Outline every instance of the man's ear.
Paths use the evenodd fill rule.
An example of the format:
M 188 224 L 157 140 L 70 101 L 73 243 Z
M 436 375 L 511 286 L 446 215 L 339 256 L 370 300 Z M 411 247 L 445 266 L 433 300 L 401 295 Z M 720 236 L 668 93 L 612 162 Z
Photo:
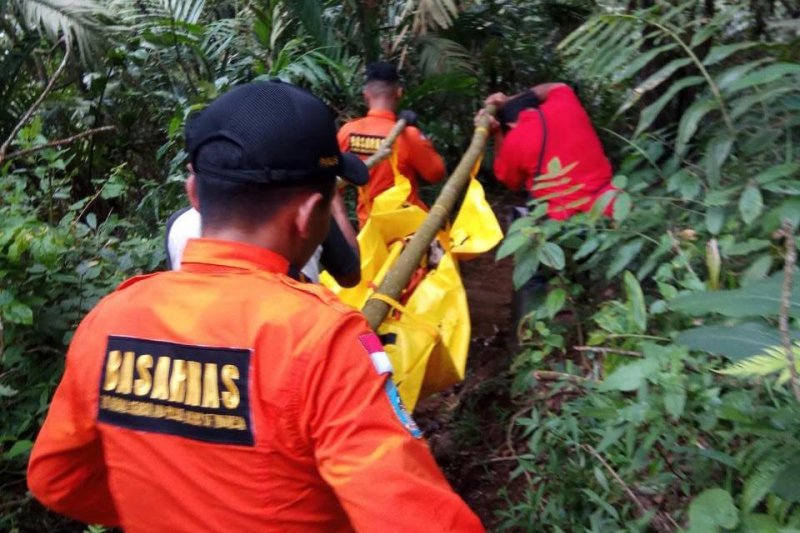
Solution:
M 185 183 L 185 189 L 189 200 L 192 207 L 198 211 L 200 210 L 200 206 L 199 197 L 198 187 L 196 177 L 190 165 L 187 168 L 189 169 L 190 173 Z
M 404 93 L 403 88 L 402 86 L 398 86 L 396 90 L 396 99 L 399 101 L 402 97 Z
M 295 225 L 300 236 L 306 239 L 313 238 L 320 222 L 318 214 L 323 208 L 323 204 L 325 200 L 322 194 L 315 192 L 304 197 L 299 204 L 296 212 Z

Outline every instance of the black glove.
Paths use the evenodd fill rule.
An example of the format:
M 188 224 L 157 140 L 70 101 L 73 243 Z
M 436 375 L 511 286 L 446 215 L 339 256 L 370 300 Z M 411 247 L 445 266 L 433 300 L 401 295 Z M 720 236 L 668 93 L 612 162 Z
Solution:
M 399 119 L 404 119 L 408 126 L 415 126 L 418 118 L 416 113 L 410 110 L 401 110 L 398 116 Z

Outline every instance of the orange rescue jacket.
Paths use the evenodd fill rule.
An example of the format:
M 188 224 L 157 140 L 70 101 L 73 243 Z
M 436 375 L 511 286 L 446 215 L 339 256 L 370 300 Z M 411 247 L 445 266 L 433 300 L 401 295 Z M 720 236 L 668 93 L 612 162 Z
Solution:
M 410 181 L 412 189 L 408 201 L 427 209 L 418 196 L 419 185 L 417 179 L 421 178 L 431 183 L 436 183 L 445 177 L 445 167 L 442 159 L 428 139 L 415 126 L 407 126 L 395 142 L 398 171 Z M 348 122 L 342 126 L 337 135 L 341 151 L 350 151 L 366 159 L 375 152 L 397 121 L 395 113 L 388 110 L 370 110 L 366 117 Z M 371 168 L 369 183 L 365 186 L 366 200 L 360 195 L 357 210 L 360 224 L 363 225 L 369 214 L 369 204 L 376 196 L 394 185 L 394 173 L 389 160 L 384 160 Z
M 199 239 L 189 241 L 180 271 L 135 277 L 101 301 L 79 325 L 68 351 L 65 371 L 32 452 L 28 472 L 29 490 L 49 508 L 82 521 L 122 527 L 128 532 L 191 531 L 343 532 L 348 531 L 483 531 L 478 519 L 448 485 L 408 413 L 403 408 L 390 377 L 390 364 L 364 318 L 319 286 L 298 283 L 287 276 L 288 261 L 268 250 L 234 242 Z

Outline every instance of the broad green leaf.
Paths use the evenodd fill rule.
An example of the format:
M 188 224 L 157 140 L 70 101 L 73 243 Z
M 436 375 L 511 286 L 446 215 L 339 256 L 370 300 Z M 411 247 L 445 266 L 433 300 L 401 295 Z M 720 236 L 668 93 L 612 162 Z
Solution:
M 763 209 L 763 201 L 761 193 L 757 187 L 749 185 L 743 191 L 739 201 L 739 210 L 743 220 L 749 226 L 761 213 Z
M 528 228 L 532 227 L 535 223 L 535 219 L 529 216 L 524 216 L 519 218 L 512 223 L 507 230 L 506 235 L 511 235 L 518 232 L 524 228 Z
M 675 339 L 676 343 L 683 345 L 693 350 L 703 351 L 722 356 L 734 362 L 764 353 L 769 348 L 781 344 L 781 337 L 778 329 L 759 322 L 747 322 L 733 326 L 704 326 L 680 332 Z M 793 332 L 793 338 L 800 338 L 800 332 Z
M 754 252 L 763 250 L 770 246 L 770 241 L 763 239 L 748 239 L 747 241 L 736 243 L 729 245 L 723 246 L 723 255 L 726 257 L 732 257 L 748 255 L 752 254 Z
M 800 463 L 794 463 L 783 468 L 777 476 L 772 486 L 772 491 L 786 501 L 794 503 L 800 502 Z
M 689 520 L 692 531 L 705 531 L 710 532 L 719 531 L 719 527 L 730 529 L 735 528 L 739 522 L 738 510 L 735 505 L 731 496 L 726 490 L 719 488 L 712 488 L 704 491 L 693 500 L 689 508 Z
M 620 426 L 610 427 L 605 431 L 601 442 L 597 445 L 596 450 L 599 454 L 603 452 L 612 445 L 618 442 L 625 433 L 627 428 L 624 424 Z
M 733 136 L 726 132 L 715 137 L 708 143 L 706 153 L 706 167 L 708 183 L 712 186 L 718 186 L 721 175 L 721 169 L 729 155 L 734 141 Z
M 666 392 L 664 396 L 664 406 L 666 411 L 672 418 L 676 420 L 680 418 L 684 412 L 687 396 L 686 391 L 681 388 L 677 388 L 676 390 Z
M 777 316 L 779 311 L 783 281 L 783 273 L 779 272 L 765 280 L 754 282 L 740 289 L 724 291 L 700 292 L 678 296 L 670 301 L 670 308 L 694 316 L 717 314 L 735 318 L 764 316 L 769 317 Z M 789 310 L 789 314 L 794 317 L 800 317 L 800 285 L 796 273 L 793 279 L 792 294 Z
M 731 188 L 720 190 L 712 190 L 708 191 L 704 200 L 704 204 L 708 206 L 726 207 L 731 201 L 731 197 L 735 194 L 739 193 L 740 189 L 739 187 L 731 187 Z
M 705 79 L 700 76 L 691 76 L 670 84 L 669 88 L 653 103 L 647 106 L 640 114 L 639 121 L 633 136 L 635 137 L 645 131 L 649 127 L 662 111 L 667 104 L 674 100 L 674 97 L 682 90 L 689 87 L 704 83 Z
M 677 43 L 669 43 L 649 50 L 637 56 L 630 64 L 620 71 L 616 77 L 619 80 L 625 80 L 635 75 L 657 57 L 664 52 L 677 48 Z
M 639 389 L 645 382 L 647 378 L 655 374 L 658 370 L 658 361 L 654 359 L 645 359 L 619 367 L 602 382 L 600 386 L 600 390 L 607 391 L 631 391 Z
M 742 42 L 744 43 L 739 43 L 713 46 L 703 60 L 703 64 L 706 66 L 710 66 L 723 60 L 737 52 L 757 45 L 759 43 L 751 42 Z
M 725 217 L 725 211 L 724 207 L 718 206 L 712 206 L 707 209 L 705 219 L 706 228 L 713 235 L 718 235 L 724 223 Z
M 604 489 L 602 490 L 608 491 L 609 487 L 607 479 L 604 473 L 600 467 L 594 465 L 593 470 L 594 476 L 598 483 Z
M 12 445 L 10 449 L 3 454 L 4 459 L 8 460 L 17 457 L 26 453 L 31 449 L 33 445 L 32 441 L 28 440 L 18 440 Z
M 551 242 L 546 242 L 538 249 L 538 260 L 543 264 L 557 270 L 563 269 L 565 265 L 565 256 L 561 247 L 555 243 Z
M 762 58 L 762 59 L 735 66 L 727 69 L 715 78 L 717 85 L 721 91 L 727 90 L 731 85 L 744 77 L 748 73 L 762 65 L 775 61 L 771 58 Z
M 775 101 L 781 96 L 792 92 L 797 89 L 793 86 L 778 86 L 765 91 L 761 91 L 738 98 L 732 102 L 730 115 L 733 120 L 739 119 L 743 115 L 749 111 L 755 106 L 763 103 L 765 107 Z M 761 112 L 763 109 L 757 109 L 756 112 Z
M 516 252 L 521 247 L 526 244 L 530 240 L 528 236 L 520 231 L 515 233 L 511 233 L 506 236 L 496 253 L 496 260 L 500 260 Z
M 609 190 L 602 194 L 593 204 L 589 214 L 589 221 L 593 223 L 599 219 L 613 200 L 617 194 L 617 191 L 613 190 Z
M 753 282 L 765 279 L 768 275 L 773 265 L 773 259 L 770 254 L 760 255 L 741 275 L 741 283 L 745 286 Z
M 31 325 L 33 322 L 33 312 L 31 308 L 23 303 L 15 300 L 4 306 L 0 311 L 4 320 L 9 323 L 16 324 Z
M 714 99 L 696 100 L 683 114 L 678 129 L 678 134 L 676 142 L 676 151 L 680 154 L 684 154 L 689 142 L 696 132 L 703 117 L 711 111 L 717 108 L 718 104 Z
M 637 103 L 645 93 L 657 87 L 672 76 L 677 70 L 688 65 L 693 61 L 689 58 L 674 59 L 662 67 L 633 89 L 626 100 L 615 113 L 620 115 Z
M 776 63 L 762 68 L 748 74 L 732 83 L 726 90 L 730 93 L 736 92 L 748 88 L 772 82 L 777 80 L 784 76 L 800 74 L 800 64 L 796 63 Z
M 620 247 L 615 258 L 611 263 L 606 273 L 606 279 L 610 279 L 614 277 L 627 267 L 640 252 L 644 244 L 644 239 L 636 239 Z
M 573 259 L 577 261 L 582 259 L 593 253 L 599 247 L 600 243 L 600 239 L 597 237 L 593 237 L 588 240 L 584 242 L 573 256 Z
M 529 249 L 520 254 L 522 257 L 517 256 L 515 262 L 512 278 L 515 289 L 519 289 L 537 272 L 539 265 L 538 254 L 536 249 Z
M 761 172 L 754 177 L 754 180 L 761 185 L 764 185 L 770 183 L 779 179 L 792 176 L 796 174 L 800 171 L 800 164 L 796 163 L 784 163 L 775 165 Z
M 623 277 L 623 282 L 628 301 L 629 316 L 637 328 L 638 332 L 643 333 L 647 330 L 647 309 L 642 289 L 636 277 L 629 271 L 625 271 Z
M 566 301 L 566 291 L 561 288 L 556 288 L 549 292 L 543 306 L 544 314 L 546 318 L 553 318 L 563 307 Z
M 613 219 L 617 221 L 621 221 L 628 217 L 632 204 L 632 200 L 630 195 L 626 192 L 620 192 L 616 197 L 613 208 Z

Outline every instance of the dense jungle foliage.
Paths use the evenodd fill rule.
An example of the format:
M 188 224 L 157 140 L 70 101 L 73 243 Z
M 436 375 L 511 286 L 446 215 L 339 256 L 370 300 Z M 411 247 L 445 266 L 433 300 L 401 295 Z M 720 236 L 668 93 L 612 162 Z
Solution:
M 800 5 L 796 0 L 704 1 L 629 0 L 417 0 L 398 1 L 0 0 L 0 531 L 83 530 L 44 510 L 26 494 L 24 471 L 28 453 L 62 369 L 64 350 L 79 319 L 126 276 L 163 268 L 163 223 L 183 202 L 182 124 L 187 114 L 239 82 L 277 77 L 306 86 L 326 99 L 343 120 L 364 111 L 360 95 L 364 62 L 386 57 L 400 64 L 407 86 L 403 106 L 417 111 L 423 128 L 453 167 L 470 140 L 473 114 L 486 94 L 559 79 L 576 84 L 616 168 L 613 220 L 598 216 L 609 195 L 594 210 L 563 223 L 543 220 L 541 206 L 513 224 L 497 255 L 515 257 L 514 283 L 520 285 L 537 272 L 550 278 L 548 298 L 518 328 L 522 347 L 499 386 L 511 388 L 513 404 L 498 416 L 508 429 L 508 446 L 483 462 L 512 461 L 514 466 L 501 493 L 508 505 L 493 510 L 491 527 L 499 531 L 686 531 L 800 532 L 800 342 L 800 287 L 795 272 L 797 227 L 800 219 Z M 568 177 L 570 161 L 552 160 L 544 181 Z M 463 435 L 466 447 L 476 438 L 474 428 Z M 482 179 L 491 184 L 490 156 Z

